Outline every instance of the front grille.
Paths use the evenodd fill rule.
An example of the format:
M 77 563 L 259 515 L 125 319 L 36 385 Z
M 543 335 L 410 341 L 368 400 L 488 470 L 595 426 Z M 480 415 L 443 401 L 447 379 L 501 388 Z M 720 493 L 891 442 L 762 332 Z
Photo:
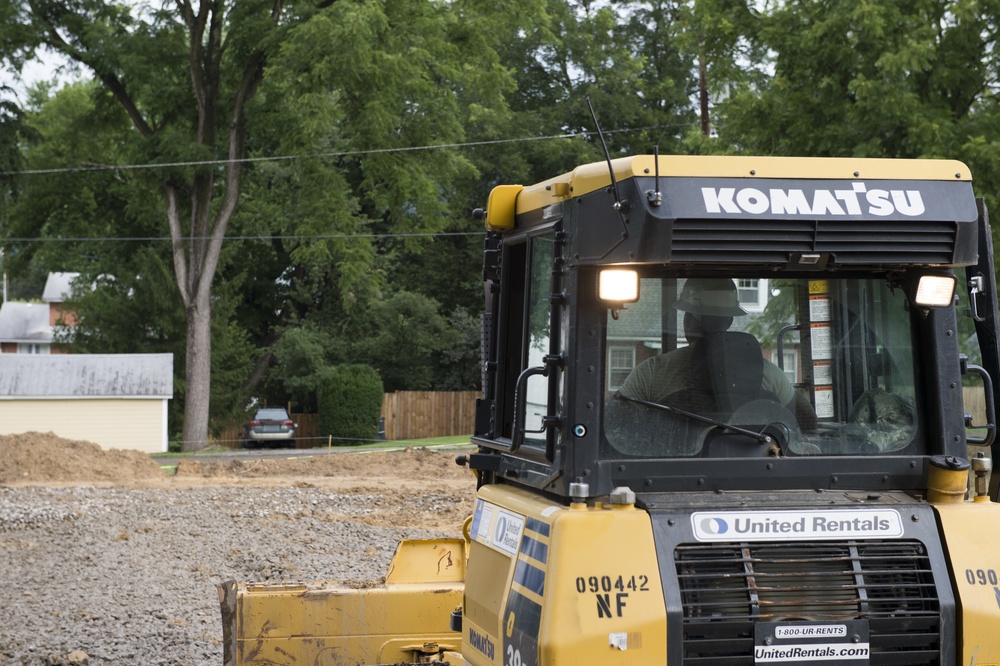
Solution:
M 780 220 L 677 219 L 673 225 L 672 262 L 702 262 L 787 263 L 792 255 L 813 253 L 830 254 L 837 265 L 867 265 L 896 264 L 947 265 L 953 263 L 957 229 L 956 223 L 932 221 L 891 221 L 869 222 L 789 219 Z
M 683 649 L 685 666 L 698 664 L 724 666 L 753 665 L 755 622 L 868 619 L 872 666 L 898 666 L 939 664 L 940 657 L 940 607 L 928 556 L 919 541 L 848 541 L 844 542 L 798 543 L 687 544 L 676 547 L 675 560 L 683 611 Z

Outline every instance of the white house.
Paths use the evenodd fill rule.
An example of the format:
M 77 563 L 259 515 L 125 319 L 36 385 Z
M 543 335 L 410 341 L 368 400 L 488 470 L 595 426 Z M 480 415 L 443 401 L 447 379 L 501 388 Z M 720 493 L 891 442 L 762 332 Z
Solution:
M 3 355 L 12 354 L 50 354 L 53 338 L 53 331 L 50 321 L 50 307 L 48 304 L 7 301 L 0 306 L 0 351 Z
M 43 291 L 42 303 L 19 302 L 7 301 L 0 306 L 0 354 L 38 354 L 61 353 L 65 351 L 52 346 L 53 338 L 53 328 L 61 318 L 63 324 L 71 326 L 75 324 L 74 313 L 64 310 L 63 305 L 72 291 L 72 283 L 80 274 L 73 272 L 54 272 L 49 274 Z
M 69 354 L 38 355 L 34 354 L 0 354 L 0 434 L 7 435 L 32 431 L 53 433 L 64 438 L 92 441 L 107 449 L 133 449 L 152 453 L 167 451 L 168 402 L 173 396 L 173 354 L 115 354 L 111 355 Z

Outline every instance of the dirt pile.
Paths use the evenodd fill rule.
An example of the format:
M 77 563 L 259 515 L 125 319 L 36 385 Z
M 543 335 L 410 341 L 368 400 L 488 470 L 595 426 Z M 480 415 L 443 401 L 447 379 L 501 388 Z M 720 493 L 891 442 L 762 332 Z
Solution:
M 148 454 L 137 451 L 111 449 L 105 450 L 95 443 L 84 441 L 68 440 L 51 433 L 28 432 L 23 434 L 0 436 L 0 484 L 64 482 L 128 482 L 162 477 L 162 472 L 159 466 Z

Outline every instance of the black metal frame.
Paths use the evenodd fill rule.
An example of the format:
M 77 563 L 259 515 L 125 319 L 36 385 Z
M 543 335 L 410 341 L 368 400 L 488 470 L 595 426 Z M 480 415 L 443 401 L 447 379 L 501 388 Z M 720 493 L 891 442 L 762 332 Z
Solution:
M 669 218 L 670 205 L 654 209 L 643 194 L 652 179 L 634 178 L 619 183 L 623 198 L 629 201 L 624 235 L 610 189 L 597 191 L 562 203 L 561 218 L 545 220 L 538 210 L 519 217 L 517 230 L 504 234 L 502 242 L 487 240 L 488 317 L 493 317 L 485 362 L 487 383 L 478 411 L 474 442 L 482 447 L 470 462 L 480 473 L 480 483 L 508 483 L 529 487 L 567 502 L 571 483 L 586 484 L 588 497 L 606 496 L 615 486 L 627 485 L 637 492 L 675 492 L 799 489 L 901 490 L 917 494 L 925 488 L 929 455 L 967 455 L 955 308 L 930 309 L 914 317 L 922 366 L 921 377 L 926 454 L 867 457 L 810 457 L 722 459 L 636 459 L 615 454 L 602 440 L 602 389 L 605 373 L 606 312 L 596 306 L 597 267 L 609 263 L 639 262 L 669 264 L 678 276 L 719 273 L 720 258 L 735 272 L 765 267 L 782 276 L 848 276 L 885 276 L 928 268 L 907 263 L 914 258 L 904 245 L 914 239 L 906 235 L 897 249 L 871 255 L 869 262 L 840 266 L 832 245 L 812 247 L 824 257 L 812 266 L 795 264 L 796 250 L 773 257 L 765 241 L 754 247 L 730 249 L 728 257 L 711 255 L 702 260 L 692 253 L 681 263 L 650 255 L 651 248 L 671 248 L 676 220 Z M 526 273 L 531 261 L 525 249 L 531 237 L 544 233 L 557 234 L 560 249 L 553 267 L 551 345 L 547 363 L 550 386 L 550 415 L 545 449 L 520 445 L 511 435 L 516 419 L 513 389 L 523 368 L 522 358 Z M 984 364 L 997 388 L 1000 350 L 991 257 L 982 257 L 983 239 L 990 239 L 984 210 L 977 223 L 965 220 L 933 224 L 934 258 L 947 251 L 950 265 L 970 263 L 979 254 L 979 272 L 990 277 L 988 311 L 995 315 L 976 329 L 993 344 L 984 350 Z M 554 404 L 560 381 L 564 387 L 561 405 Z M 941 226 L 953 229 L 941 236 Z

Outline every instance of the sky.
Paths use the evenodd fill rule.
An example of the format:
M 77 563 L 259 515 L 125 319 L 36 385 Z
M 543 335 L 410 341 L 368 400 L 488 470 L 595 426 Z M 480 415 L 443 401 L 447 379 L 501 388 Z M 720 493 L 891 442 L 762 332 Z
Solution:
M 58 77 L 60 82 L 69 82 L 78 76 L 70 72 L 60 72 L 59 67 L 68 63 L 64 57 L 48 50 L 39 50 L 39 59 L 27 63 L 22 72 L 21 81 L 16 80 L 12 72 L 6 69 L 0 69 L 0 85 L 5 85 L 16 91 L 21 102 L 25 101 L 24 93 L 30 86 L 38 82 L 50 80 L 54 77 Z

